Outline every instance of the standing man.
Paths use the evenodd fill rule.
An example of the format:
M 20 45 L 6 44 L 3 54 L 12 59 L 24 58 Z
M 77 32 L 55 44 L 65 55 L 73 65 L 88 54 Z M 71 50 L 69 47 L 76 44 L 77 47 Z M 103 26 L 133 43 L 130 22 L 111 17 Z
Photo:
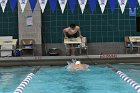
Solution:
M 73 38 L 82 37 L 80 30 L 80 27 L 75 25 L 76 24 L 69 24 L 71 25 L 63 30 L 64 36 L 64 38 Z M 68 49 L 69 54 L 67 55 L 75 55 L 75 48 L 77 44 L 71 45 L 72 44 L 67 44 L 67 46 L 66 46 Z

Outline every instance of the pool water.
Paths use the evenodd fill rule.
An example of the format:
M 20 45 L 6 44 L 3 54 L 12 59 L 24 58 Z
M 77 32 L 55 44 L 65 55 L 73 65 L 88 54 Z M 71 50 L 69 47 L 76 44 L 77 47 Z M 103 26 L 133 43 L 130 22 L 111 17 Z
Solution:
M 114 67 L 118 68 L 120 70 L 126 74 L 126 75 L 130 77 L 138 83 L 140 84 L 140 65 L 138 64 L 134 64 L 136 65 L 115 65 Z
M 2 68 L 1 66 L 0 71 L 0 93 L 12 93 L 15 89 L 21 82 L 26 76 L 26 75 L 32 71 L 34 69 L 31 67 L 16 67 L 10 68 L 12 67 L 8 68 L 10 67 Z
M 127 83 L 120 78 L 119 75 L 118 75 L 109 68 L 108 68 L 104 65 L 97 65 L 93 66 L 90 66 L 90 71 L 83 71 L 71 72 L 67 71 L 66 67 L 61 67 L 57 66 L 53 67 L 42 67 L 36 74 L 30 82 L 25 88 L 23 93 L 137 93 L 137 91 Z M 0 93 L 12 93 L 16 88 L 22 81 L 27 75 L 29 73 L 33 71 L 34 67 L 16 67 L 12 68 L 0 68 Z M 138 65 L 126 65 L 123 64 L 119 65 L 115 65 L 113 66 L 119 69 L 130 77 L 137 82 L 140 83 L 140 66 Z

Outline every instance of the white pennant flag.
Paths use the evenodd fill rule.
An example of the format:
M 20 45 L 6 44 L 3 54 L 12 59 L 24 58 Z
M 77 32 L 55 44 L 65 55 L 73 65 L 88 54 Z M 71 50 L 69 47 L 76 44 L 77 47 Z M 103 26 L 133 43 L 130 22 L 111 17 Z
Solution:
M 67 0 L 58 0 L 58 2 L 59 2 L 62 13 L 63 13 L 67 2 Z
M 8 1 L 9 0 L 0 0 L 2 9 L 3 13 L 4 12 L 6 5 Z
M 39 0 L 39 2 L 42 12 L 43 13 L 46 6 L 48 0 Z
M 123 14 L 127 1 L 128 0 L 118 0 L 122 13 Z
M 98 0 L 98 2 L 100 6 L 102 13 L 104 12 L 105 7 L 107 3 L 107 0 Z
M 28 0 L 19 0 L 19 1 L 21 8 L 21 9 L 23 13 Z
M 87 0 L 78 0 L 81 10 L 82 14 L 83 14 L 85 7 L 85 6 L 87 2 Z
M 140 0 L 138 0 L 139 5 L 140 7 Z

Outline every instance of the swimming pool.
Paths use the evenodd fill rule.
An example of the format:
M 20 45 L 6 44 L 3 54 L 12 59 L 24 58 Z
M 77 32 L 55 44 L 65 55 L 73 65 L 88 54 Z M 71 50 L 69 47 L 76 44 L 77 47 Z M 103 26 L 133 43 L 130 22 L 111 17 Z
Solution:
M 104 65 L 96 65 L 94 66 L 90 66 L 91 71 L 87 71 L 69 72 L 67 71 L 66 67 L 54 66 L 56 67 L 42 67 L 36 74 L 30 82 L 25 88 L 23 93 L 137 93 L 137 91 L 127 83 L 120 78 L 117 74 L 110 69 Z M 12 93 L 21 82 L 27 75 L 28 73 L 32 72 L 34 68 L 32 67 L 10 67 L 5 68 L 0 68 L 0 93 Z M 126 74 L 134 80 L 139 83 L 140 83 L 140 65 L 127 65 L 122 64 L 118 65 L 112 65 L 117 68 Z

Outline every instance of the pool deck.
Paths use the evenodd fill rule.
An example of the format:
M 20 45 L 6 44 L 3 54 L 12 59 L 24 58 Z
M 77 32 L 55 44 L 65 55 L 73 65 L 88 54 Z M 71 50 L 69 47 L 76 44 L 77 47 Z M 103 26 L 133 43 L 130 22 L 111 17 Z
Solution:
M 1 67 L 10 66 L 48 66 L 46 65 L 51 66 L 55 66 L 66 65 L 69 60 L 73 59 L 77 59 L 81 61 L 82 63 L 91 64 L 104 64 L 108 63 L 112 64 L 117 63 L 140 63 L 140 54 L 105 54 L 101 55 L 89 55 L 73 56 L 38 56 L 22 57 L 0 57 L 0 65 Z

